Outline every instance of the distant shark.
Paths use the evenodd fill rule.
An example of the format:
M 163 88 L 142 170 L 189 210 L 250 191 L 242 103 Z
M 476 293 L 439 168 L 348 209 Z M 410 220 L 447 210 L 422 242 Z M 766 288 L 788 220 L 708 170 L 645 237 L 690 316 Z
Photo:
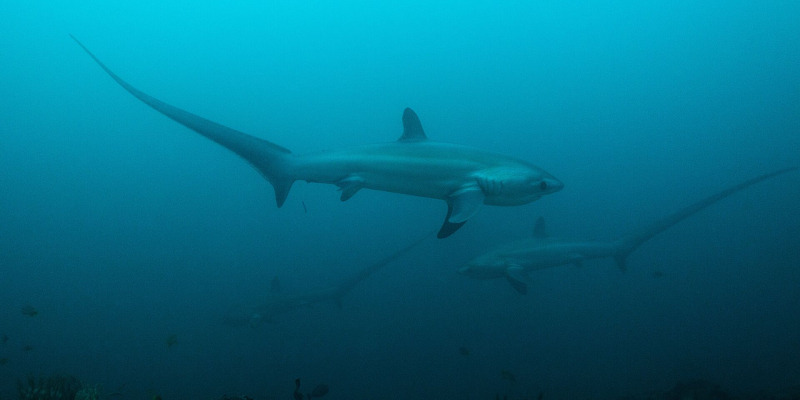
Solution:
M 436 237 L 444 238 L 452 234 L 477 212 L 482 205 L 511 206 L 524 205 L 562 189 L 564 184 L 543 170 L 524 161 L 474 148 L 428 140 L 416 113 L 407 107 L 402 115 L 403 133 L 398 141 L 304 155 L 296 155 L 278 145 L 226 127 L 165 103 L 144 93 L 127 83 L 108 68 L 81 43 L 72 37 L 115 81 L 134 96 L 157 111 L 239 155 L 266 178 L 273 186 L 278 207 L 283 206 L 294 180 L 337 185 L 341 193 L 341 200 L 346 201 L 363 188 L 444 200 L 448 208 L 446 218 Z
M 668 216 L 648 226 L 636 233 L 627 235 L 611 242 L 585 241 L 577 242 L 550 237 L 546 234 L 544 218 L 540 217 L 536 222 L 532 236 L 524 239 L 501 246 L 472 260 L 458 270 L 459 274 L 478 279 L 490 279 L 505 278 L 515 290 L 522 294 L 527 294 L 528 273 L 535 270 L 571 264 L 580 266 L 585 260 L 604 258 L 614 258 L 620 268 L 625 271 L 627 257 L 636 249 L 654 236 L 701 210 L 745 188 L 773 177 L 796 170 L 798 168 L 786 168 L 754 178 L 719 192 Z
M 317 304 L 324 303 L 334 304 L 342 308 L 342 298 L 358 284 L 377 271 L 416 247 L 430 235 L 426 235 L 388 256 L 381 259 L 340 282 L 331 286 L 322 287 L 299 293 L 284 293 L 277 277 L 273 279 L 269 295 L 264 299 L 255 305 L 236 307 L 229 312 L 225 319 L 225 324 L 233 326 L 247 326 L 256 327 L 266 322 L 273 322 L 276 316 L 288 313 Z

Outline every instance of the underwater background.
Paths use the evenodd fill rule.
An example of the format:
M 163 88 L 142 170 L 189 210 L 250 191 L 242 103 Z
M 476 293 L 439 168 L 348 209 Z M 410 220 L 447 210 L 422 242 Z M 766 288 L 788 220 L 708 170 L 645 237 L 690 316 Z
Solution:
M 389 2 L 7 1 L 0 3 L 0 336 L 0 399 L 17 398 L 17 380 L 63 373 L 102 387 L 107 399 L 217 399 L 227 394 L 264 399 L 290 399 L 298 377 L 307 391 L 319 382 L 331 387 L 325 399 L 494 399 L 496 394 L 518 398 L 543 393 L 545 399 L 611 399 L 671 388 L 677 382 L 703 378 L 735 394 L 781 391 L 800 384 L 800 175 L 791 172 L 732 196 L 655 237 L 632 255 L 623 274 L 611 259 L 533 272 L 528 296 L 512 291 L 505 280 L 475 281 L 454 273 L 467 261 L 497 245 L 530 235 L 536 218 L 544 216 L 553 235 L 578 239 L 613 239 L 735 183 L 782 167 L 800 166 L 800 2 L 694 1 Z M 565 183 L 564 190 L 522 207 L 485 207 L 450 239 L 428 239 L 354 288 L 341 305 L 317 304 L 253 328 L 226 325 L 225 313 L 266 293 L 277 275 L 285 291 L 298 292 L 336 282 L 438 228 L 446 208 L 441 201 L 367 190 L 343 204 L 332 186 L 296 182 L 283 208 L 277 210 L 271 185 L 238 157 L 148 108 L 123 91 L 67 36 L 72 33 L 124 79 L 157 98 L 226 125 L 277 143 L 299 154 L 398 139 L 404 107 L 416 110 L 429 138 L 507 154 L 538 165 Z

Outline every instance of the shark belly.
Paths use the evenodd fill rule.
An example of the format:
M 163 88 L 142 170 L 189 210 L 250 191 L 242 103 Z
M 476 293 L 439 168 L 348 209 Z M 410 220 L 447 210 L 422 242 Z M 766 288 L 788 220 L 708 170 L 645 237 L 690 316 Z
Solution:
M 437 199 L 445 199 L 460 188 L 476 184 L 475 174 L 479 172 L 480 163 L 467 159 L 441 156 L 422 147 L 421 149 L 408 144 L 386 144 L 375 146 L 366 146 L 352 150 L 326 152 L 296 157 L 292 164 L 293 178 L 309 182 L 335 184 L 341 187 L 342 183 L 350 181 L 362 188 Z
M 358 173 L 364 179 L 364 188 L 395 193 L 438 199 L 445 199 L 459 188 L 470 183 L 470 178 L 459 174 L 450 175 L 439 173 L 425 173 L 421 171 L 404 171 L 400 169 L 392 172 L 380 171 L 365 171 Z

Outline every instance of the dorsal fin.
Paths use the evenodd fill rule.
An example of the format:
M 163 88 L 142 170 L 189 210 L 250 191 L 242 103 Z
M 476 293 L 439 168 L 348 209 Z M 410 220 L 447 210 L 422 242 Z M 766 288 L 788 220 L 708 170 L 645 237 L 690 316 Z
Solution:
M 279 279 L 276 275 L 272 280 L 271 283 L 270 293 L 280 293 L 282 290 L 281 284 Z
M 403 126 L 403 133 L 398 141 L 417 141 L 426 140 L 427 138 L 421 125 L 421 123 L 416 113 L 408 107 L 404 111 L 402 118 Z
M 536 221 L 535 224 L 533 231 L 533 236 L 536 238 L 546 238 L 547 236 L 545 222 L 544 218 L 540 216 Z

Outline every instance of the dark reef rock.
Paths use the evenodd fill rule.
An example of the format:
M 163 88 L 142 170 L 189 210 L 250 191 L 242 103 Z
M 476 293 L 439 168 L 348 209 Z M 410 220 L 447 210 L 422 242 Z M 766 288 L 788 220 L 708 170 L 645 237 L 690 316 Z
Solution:
M 53 400 L 74 399 L 76 394 L 82 389 L 82 383 L 76 378 L 71 376 L 53 375 L 47 378 L 41 377 L 38 380 L 31 375 L 26 381 L 17 380 L 17 387 L 19 399 L 24 400 Z
M 719 385 L 703 380 L 695 380 L 686 382 L 680 382 L 672 389 L 664 394 L 663 400 L 685 400 L 689 399 L 696 400 L 730 400 L 733 398 L 725 392 L 721 390 Z

